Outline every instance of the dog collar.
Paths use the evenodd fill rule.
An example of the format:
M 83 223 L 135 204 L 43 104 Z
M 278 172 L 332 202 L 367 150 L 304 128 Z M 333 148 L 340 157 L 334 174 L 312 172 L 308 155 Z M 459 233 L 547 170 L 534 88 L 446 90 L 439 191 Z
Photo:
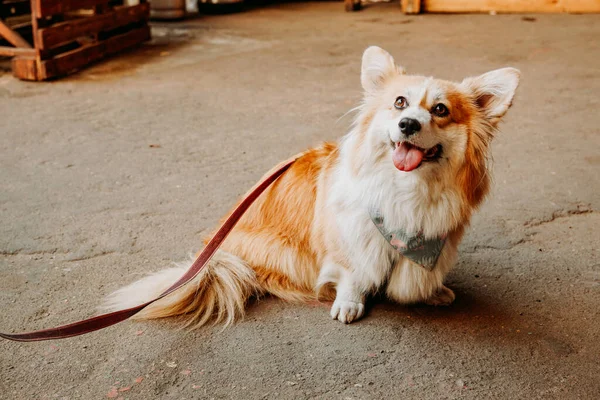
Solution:
M 447 235 L 431 239 L 425 239 L 421 232 L 414 235 L 409 234 L 401 228 L 390 230 L 386 229 L 384 225 L 384 219 L 380 212 L 376 210 L 370 210 L 370 216 L 371 220 L 389 244 L 401 254 L 430 271 L 433 270 L 444 246 Z

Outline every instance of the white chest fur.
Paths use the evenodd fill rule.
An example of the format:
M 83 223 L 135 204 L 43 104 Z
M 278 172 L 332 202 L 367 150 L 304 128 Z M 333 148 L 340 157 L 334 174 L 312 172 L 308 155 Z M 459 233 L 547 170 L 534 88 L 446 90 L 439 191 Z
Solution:
M 400 302 L 412 302 L 424 300 L 441 287 L 444 278 L 456 260 L 457 243 L 449 239 L 433 271 L 429 271 L 400 255 L 383 237 L 373 223 L 369 215 L 369 209 L 378 208 L 389 224 L 414 232 L 422 232 L 429 237 L 445 234 L 455 227 L 456 221 L 453 214 L 458 211 L 457 195 L 451 191 L 444 193 L 438 187 L 422 183 L 417 175 L 398 171 L 386 160 L 361 165 L 358 175 L 350 163 L 358 161 L 350 156 L 349 149 L 354 148 L 351 137 L 342 144 L 340 161 L 334 170 L 327 198 L 327 206 L 334 216 L 339 239 L 350 265 L 352 280 L 359 290 L 366 293 L 382 290 L 387 282 L 386 293 L 393 299 Z M 431 195 L 430 190 L 438 191 Z

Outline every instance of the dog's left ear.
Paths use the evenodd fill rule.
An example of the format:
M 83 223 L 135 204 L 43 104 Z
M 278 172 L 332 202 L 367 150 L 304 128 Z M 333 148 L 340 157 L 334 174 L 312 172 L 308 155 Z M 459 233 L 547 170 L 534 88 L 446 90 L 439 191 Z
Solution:
M 388 52 L 377 46 L 371 46 L 364 51 L 362 59 L 361 78 L 361 83 L 366 93 L 371 94 L 379 90 L 387 79 L 393 76 L 403 74 L 404 70 L 396 65 L 393 58 Z
M 519 83 L 520 75 L 520 71 L 514 68 L 503 68 L 486 73 L 477 77 L 466 78 L 461 84 L 473 94 L 477 105 L 483 112 L 492 125 L 496 125 L 505 114 L 511 105 L 514 95 Z

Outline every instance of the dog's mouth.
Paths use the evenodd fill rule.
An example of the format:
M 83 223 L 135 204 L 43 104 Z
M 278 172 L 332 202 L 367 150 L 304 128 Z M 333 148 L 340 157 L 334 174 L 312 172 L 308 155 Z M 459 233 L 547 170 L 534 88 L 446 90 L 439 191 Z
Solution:
M 393 148 L 394 148 L 392 157 L 395 167 L 401 171 L 408 172 L 417 168 L 424 162 L 433 161 L 438 159 L 442 152 L 442 145 L 438 144 L 428 149 L 425 149 L 418 147 L 411 143 L 404 141 L 397 143 L 392 143 Z

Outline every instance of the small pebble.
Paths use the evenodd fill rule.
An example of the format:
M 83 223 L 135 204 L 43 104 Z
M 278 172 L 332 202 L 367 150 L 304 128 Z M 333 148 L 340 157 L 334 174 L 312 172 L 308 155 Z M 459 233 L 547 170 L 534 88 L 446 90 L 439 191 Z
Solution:
M 107 394 L 106 397 L 110 398 L 114 398 L 118 397 L 118 391 L 117 387 L 112 387 Z

